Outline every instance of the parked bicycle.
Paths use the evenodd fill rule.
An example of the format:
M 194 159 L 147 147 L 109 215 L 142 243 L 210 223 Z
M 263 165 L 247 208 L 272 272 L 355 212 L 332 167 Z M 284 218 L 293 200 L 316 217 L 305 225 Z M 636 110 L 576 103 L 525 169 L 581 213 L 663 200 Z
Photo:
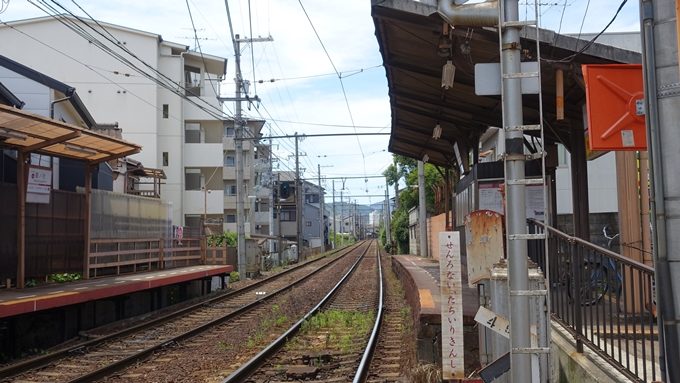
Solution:
M 584 254 L 581 272 L 580 302 L 582 306 L 594 305 L 600 302 L 608 293 L 616 297 L 618 302 L 622 292 L 623 280 L 620 267 L 614 259 L 604 256 L 592 256 L 588 254 Z M 556 283 L 566 287 L 567 295 L 571 302 L 573 299 L 573 280 L 571 261 L 573 256 L 567 248 L 562 251 L 558 251 L 563 257 L 560 263 L 561 267 Z M 618 251 L 620 234 L 610 235 L 608 231 L 609 225 L 603 227 L 603 235 L 607 240 L 607 249 L 614 251 Z

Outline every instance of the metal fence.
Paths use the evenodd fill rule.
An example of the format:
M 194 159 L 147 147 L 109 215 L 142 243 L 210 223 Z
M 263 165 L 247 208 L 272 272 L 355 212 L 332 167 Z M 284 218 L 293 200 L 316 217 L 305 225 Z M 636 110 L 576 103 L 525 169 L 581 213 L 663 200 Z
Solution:
M 545 272 L 548 261 L 549 266 L 550 300 L 552 317 L 573 335 L 578 352 L 582 352 L 585 345 L 607 360 L 625 375 L 634 380 L 646 382 L 660 379 L 658 360 L 658 338 L 654 289 L 654 271 L 652 267 L 620 255 L 609 250 L 572 236 L 537 221 L 529 220 L 529 233 L 548 232 L 548 258 L 545 257 L 545 247 L 542 240 L 530 241 L 529 250 L 530 256 Z

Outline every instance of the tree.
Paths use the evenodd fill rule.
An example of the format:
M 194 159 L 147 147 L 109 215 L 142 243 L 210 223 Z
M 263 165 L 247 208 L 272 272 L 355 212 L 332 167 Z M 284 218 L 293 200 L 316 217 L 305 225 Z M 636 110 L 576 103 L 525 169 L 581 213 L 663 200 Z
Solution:
M 403 253 L 408 252 L 408 245 L 409 237 L 408 233 L 409 225 L 408 212 L 413 208 L 418 206 L 419 199 L 417 186 L 418 182 L 417 161 L 413 159 L 398 155 L 394 155 L 392 164 L 387 168 L 383 174 L 386 178 L 389 185 L 394 185 L 396 197 L 395 200 L 395 209 L 393 213 L 391 231 L 398 252 Z M 425 179 L 426 209 L 430 212 L 434 212 L 434 187 L 443 181 L 442 175 L 435 165 L 429 164 L 425 164 Z M 400 192 L 398 189 L 398 184 L 402 177 L 406 186 Z

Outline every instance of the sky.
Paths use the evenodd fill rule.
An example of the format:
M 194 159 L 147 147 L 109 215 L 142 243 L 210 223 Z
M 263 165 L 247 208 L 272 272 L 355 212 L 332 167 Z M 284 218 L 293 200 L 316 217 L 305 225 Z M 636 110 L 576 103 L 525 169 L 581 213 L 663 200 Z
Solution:
M 268 119 L 265 135 L 360 133 L 389 133 L 391 118 L 387 82 L 370 13 L 370 0 L 228 0 L 234 33 L 244 37 L 272 36 L 273 41 L 242 45 L 242 77 L 251 81 L 250 95 L 257 95 L 263 100 L 261 105 L 243 109 L 247 117 Z M 164 39 L 196 47 L 194 26 L 202 52 L 228 58 L 227 74 L 221 88 L 222 96 L 234 96 L 234 55 L 225 2 L 216 0 L 119 0 L 113 1 L 91 0 L 59 0 L 60 4 L 77 14 L 83 15 L 78 5 L 96 19 L 162 35 Z M 391 154 L 387 152 L 389 135 L 309 138 L 299 141 L 304 178 L 317 180 L 319 166 L 329 202 L 333 177 L 359 176 L 363 179 L 335 180 L 336 196 L 344 184 L 344 193 L 360 204 L 378 203 L 385 192 L 384 178 L 362 178 L 380 175 L 391 162 Z M 601 31 L 612 18 L 623 0 L 540 0 L 541 27 L 564 33 L 589 33 Z M 0 20 L 5 22 L 27 18 L 46 16 L 44 12 L 27 0 L 2 0 Z M 607 32 L 639 30 L 638 1 L 628 0 Z M 293 139 L 275 139 L 273 143 L 279 171 L 295 169 Z M 534 0 L 520 0 L 520 14 L 532 20 Z M 226 103 L 227 112 L 231 115 L 235 107 Z M 195 22 L 192 28 L 188 7 Z

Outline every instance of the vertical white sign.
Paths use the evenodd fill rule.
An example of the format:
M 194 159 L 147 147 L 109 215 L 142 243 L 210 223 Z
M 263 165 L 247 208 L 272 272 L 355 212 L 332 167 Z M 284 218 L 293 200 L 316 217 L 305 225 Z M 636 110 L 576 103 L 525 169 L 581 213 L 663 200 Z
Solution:
M 440 260 L 440 281 L 442 320 L 442 363 L 444 380 L 465 378 L 464 363 L 463 326 L 462 289 L 460 238 L 459 232 L 439 232 Z
M 33 165 L 29 165 L 26 195 L 26 202 L 31 203 L 49 204 L 50 200 L 51 187 L 52 183 L 52 173 L 51 169 Z

